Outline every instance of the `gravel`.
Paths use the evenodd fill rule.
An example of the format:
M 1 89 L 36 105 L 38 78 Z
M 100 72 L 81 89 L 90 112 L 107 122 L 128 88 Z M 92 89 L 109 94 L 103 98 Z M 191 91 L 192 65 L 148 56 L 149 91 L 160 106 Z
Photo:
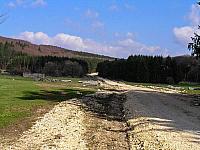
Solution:
M 84 141 L 82 135 L 84 134 L 85 130 L 84 126 L 83 125 L 83 120 L 84 114 L 80 107 L 81 105 L 79 102 L 74 99 L 73 100 L 62 102 L 54 107 L 49 113 L 45 114 L 45 116 L 36 122 L 34 126 L 29 130 L 23 133 L 20 139 L 13 145 L 8 146 L 3 148 L 3 149 L 8 150 L 12 149 L 13 150 L 45 150 L 50 149 L 55 150 L 59 149 L 60 150 L 73 150 L 78 149 L 83 150 L 87 149 Z

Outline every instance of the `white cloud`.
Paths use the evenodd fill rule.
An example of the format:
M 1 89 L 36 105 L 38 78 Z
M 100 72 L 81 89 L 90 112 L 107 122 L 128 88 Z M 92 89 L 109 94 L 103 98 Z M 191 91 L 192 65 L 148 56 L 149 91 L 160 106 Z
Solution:
M 17 5 L 13 2 L 9 2 L 8 5 L 8 7 L 12 8 L 16 6 Z
M 118 11 L 119 9 L 117 5 L 111 5 L 109 8 L 110 11 Z
M 16 4 L 19 5 L 23 4 L 25 1 L 26 0 L 16 0 Z
M 183 45 L 186 46 L 190 41 L 191 43 L 191 37 L 194 36 L 195 29 L 192 27 L 188 26 L 184 26 L 184 27 L 177 28 L 176 26 L 173 30 L 173 31 L 177 41 L 178 42 Z
M 89 24 L 88 29 L 90 32 L 93 32 L 97 34 L 101 33 L 100 34 L 104 33 L 104 24 L 101 20 L 100 22 L 99 15 L 100 14 L 96 11 L 89 9 L 88 8 L 86 12 L 85 10 L 84 16 L 86 19 L 85 21 Z
M 113 56 L 118 57 L 126 57 L 132 54 L 163 54 L 164 56 L 164 53 L 159 46 L 148 46 L 139 42 L 138 42 L 131 38 L 127 38 L 111 43 L 103 43 L 97 42 L 91 39 L 84 39 L 80 37 L 62 33 L 60 33 L 52 37 L 51 37 L 46 34 L 42 32 L 37 32 L 35 33 L 26 31 L 13 38 L 16 38 L 26 40 L 36 44 L 53 45 L 58 46 L 69 49 L 88 52 L 101 54 Z
M 122 35 L 118 32 L 114 32 L 113 34 L 115 38 L 121 37 L 119 36 Z
M 85 16 L 88 18 L 92 18 L 93 19 L 98 18 L 99 14 L 98 12 L 90 10 L 89 8 L 85 13 Z
M 124 5 L 120 6 L 119 6 L 115 4 L 111 5 L 109 8 L 110 11 L 117 12 L 121 10 L 126 11 L 126 10 L 130 11 L 134 10 L 134 6 L 130 4 L 125 3 Z
M 126 36 L 130 38 L 133 38 L 134 37 L 134 33 L 130 32 L 127 32 Z
M 191 10 L 188 16 L 188 20 L 189 19 L 191 25 L 190 26 L 176 27 L 173 29 L 173 32 L 177 42 L 181 45 L 185 47 L 186 47 L 189 42 L 191 42 L 191 37 L 195 36 L 194 35 L 194 31 L 196 33 L 200 33 L 198 29 L 197 28 L 200 23 L 200 6 L 196 5 L 192 5 L 191 8 Z
M 91 26 L 93 26 L 91 27 L 95 30 L 100 28 L 104 28 L 104 23 L 103 23 L 100 21 L 94 21 Z
M 46 0 L 36 0 L 31 4 L 34 6 L 43 6 L 47 4 L 45 1 Z
M 191 10 L 191 11 L 188 18 L 189 18 L 189 20 L 193 23 L 191 24 L 196 26 L 200 24 L 200 6 L 198 5 L 192 5 Z
M 127 38 L 127 39 L 119 41 L 118 44 L 119 46 L 129 49 L 134 49 L 138 52 L 146 52 L 144 51 L 149 52 L 154 52 L 161 49 L 159 46 L 148 46 L 144 44 L 138 42 L 130 38 Z
M 15 7 L 24 5 L 25 1 L 26 0 L 13 0 L 15 1 L 11 1 L 8 3 L 8 7 L 13 8 Z
M 136 33 L 132 32 L 122 33 L 124 32 L 114 32 L 113 34 L 113 38 L 118 39 L 125 39 L 129 38 L 134 39 L 136 38 Z
M 33 43 L 40 44 L 47 44 L 45 45 L 51 44 L 51 40 L 48 36 L 48 35 L 42 32 L 37 32 L 35 33 L 26 31 L 26 32 L 21 33 L 20 35 L 15 38 L 17 38 L 29 41 Z
M 43 6 L 47 4 L 45 0 L 29 0 L 31 1 L 23 0 L 13 0 L 8 3 L 8 7 L 12 8 L 17 7 L 22 7 L 20 6 L 24 7 L 39 6 Z
M 80 50 L 81 48 L 85 48 L 83 42 L 83 40 L 79 37 L 66 34 L 62 33 L 58 34 L 53 37 L 50 37 L 46 34 L 42 32 L 38 32 L 34 33 L 35 32 L 29 32 L 27 31 L 20 34 L 21 35 L 14 37 L 17 38 L 29 41 L 36 44 L 53 45 L 59 46 L 70 49 L 76 49 Z
M 126 3 L 124 6 L 127 10 L 134 10 L 134 6 Z
M 57 34 L 55 37 L 51 38 L 51 42 L 53 45 L 57 45 L 65 48 L 77 50 L 85 50 L 86 46 L 83 39 L 77 36 L 67 35 L 69 34 L 59 33 L 61 34 Z

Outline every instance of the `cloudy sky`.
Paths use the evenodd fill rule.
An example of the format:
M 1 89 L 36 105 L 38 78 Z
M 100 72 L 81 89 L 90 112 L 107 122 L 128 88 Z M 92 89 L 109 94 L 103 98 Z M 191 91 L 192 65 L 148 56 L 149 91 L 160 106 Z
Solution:
M 199 23 L 200 25 L 200 7 L 196 5 L 195 6 L 196 0 L 113 0 L 0 0 L 0 10 L 2 14 L 6 13 L 6 21 L 0 25 L 0 36 L 12 37 L 27 40 L 36 44 L 47 44 L 54 45 L 70 49 L 95 53 L 124 58 L 132 54 L 159 55 L 171 55 L 173 56 L 187 54 L 191 53 L 187 49 L 187 44 L 194 32 L 198 32 L 196 28 Z

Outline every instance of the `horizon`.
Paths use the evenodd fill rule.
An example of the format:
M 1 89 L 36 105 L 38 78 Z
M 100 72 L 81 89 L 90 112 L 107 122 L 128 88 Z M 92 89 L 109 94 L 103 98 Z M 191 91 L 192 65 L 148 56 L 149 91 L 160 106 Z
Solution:
M 130 55 L 156 55 L 169 56 L 190 55 L 191 52 L 187 49 L 187 45 L 190 41 L 190 37 L 197 31 L 198 24 L 200 24 L 200 7 L 194 4 L 197 1 L 185 1 L 183 2 L 179 0 L 173 1 L 162 1 L 156 0 L 153 4 L 149 1 L 142 2 L 138 0 L 134 1 L 129 0 L 121 1 L 117 1 L 113 0 L 109 2 L 105 0 L 101 1 L 97 0 L 92 2 L 80 0 L 73 2 L 68 2 L 61 0 L 58 2 L 47 0 L 7 0 L 1 3 L 1 14 L 7 13 L 6 21 L 1 24 L 0 31 L 1 36 L 11 38 L 21 39 L 39 45 L 51 45 L 61 47 L 66 49 L 92 53 L 120 58 L 126 58 Z

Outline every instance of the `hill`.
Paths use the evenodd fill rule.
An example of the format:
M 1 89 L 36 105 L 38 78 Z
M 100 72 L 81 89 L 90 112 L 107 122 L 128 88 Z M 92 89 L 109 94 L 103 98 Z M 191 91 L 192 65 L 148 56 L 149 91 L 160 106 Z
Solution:
M 114 58 L 106 56 L 95 54 L 90 53 L 86 52 L 76 51 L 71 50 L 62 48 L 60 47 L 49 45 L 40 45 L 34 44 L 30 42 L 18 39 L 7 38 L 5 37 L 0 36 L 0 43 L 7 43 L 5 42 L 11 43 L 12 46 L 14 51 L 21 52 L 27 54 L 31 56 L 55 56 L 60 57 L 75 58 L 79 59 L 84 60 L 88 63 L 89 71 L 90 72 L 95 72 L 98 63 L 107 60 L 114 60 Z
M 30 42 L 18 39 L 7 38 L 5 37 L 0 36 L 0 42 L 3 43 L 8 42 L 13 44 L 14 48 L 14 50 L 21 52 L 26 53 L 33 56 L 55 56 L 62 57 L 75 58 L 84 57 L 91 58 L 108 59 L 112 59 L 114 58 L 106 56 L 95 54 L 89 53 L 87 52 L 75 51 L 67 49 L 62 48 L 60 47 L 49 45 L 38 45 L 30 43 Z

